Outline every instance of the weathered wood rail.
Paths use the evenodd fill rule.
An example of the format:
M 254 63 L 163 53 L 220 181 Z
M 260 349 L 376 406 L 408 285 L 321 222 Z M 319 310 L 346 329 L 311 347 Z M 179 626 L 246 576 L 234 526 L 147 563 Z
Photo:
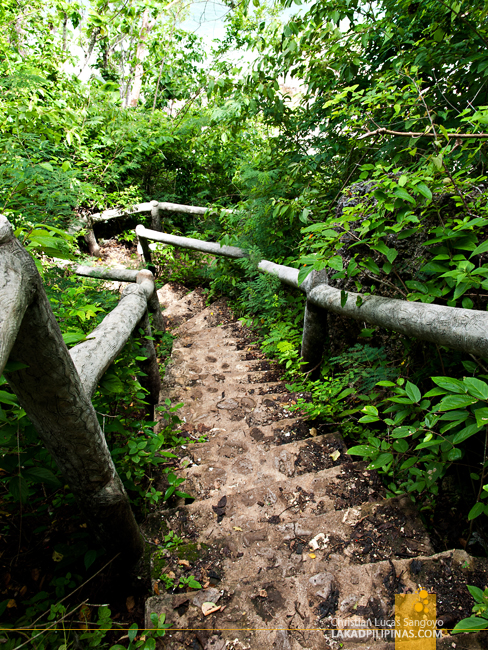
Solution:
M 99 380 L 133 334 L 141 339 L 146 358 L 140 365 L 146 375 L 141 382 L 149 392 L 149 403 L 153 406 L 159 402 L 160 377 L 148 316 L 148 303 L 154 306 L 155 287 L 153 275 L 148 270 L 124 273 L 124 281 L 130 275 L 132 284 L 124 288 L 119 304 L 83 342 L 68 351 L 33 259 L 14 236 L 12 227 L 6 218 L 0 215 L 0 375 L 8 360 L 20 362 L 23 368 L 6 373 L 7 381 L 34 425 L 44 444 L 53 457 L 92 529 L 102 544 L 110 551 L 122 554 L 128 564 L 134 565 L 143 555 L 143 540 L 131 509 L 128 497 L 117 473 L 90 398 Z M 161 324 L 162 320 L 158 302 L 155 321 Z
M 278 277 L 282 282 L 300 290 L 306 294 L 307 300 L 305 310 L 301 352 L 306 370 L 316 368 L 322 358 L 327 332 L 327 311 L 398 332 L 413 337 L 466 352 L 484 358 L 488 358 L 488 312 L 394 299 L 349 292 L 344 303 L 342 290 L 328 286 L 326 272 L 313 272 L 299 286 L 297 269 L 262 260 L 258 267 L 262 271 Z M 235 259 L 247 257 L 248 253 L 243 249 L 157 232 L 138 225 L 136 229 L 146 263 L 151 264 L 151 255 L 148 245 L 148 241 L 157 241 L 210 254 L 228 257 Z
M 187 214 L 202 215 L 212 211 L 213 208 L 206 207 L 192 206 L 167 202 L 150 201 L 145 203 L 137 204 L 126 209 L 112 209 L 97 213 L 91 215 L 85 219 L 86 233 L 85 238 L 91 255 L 98 257 L 100 256 L 100 249 L 94 231 L 94 224 L 107 221 L 116 218 L 149 212 L 151 213 L 151 228 L 155 231 L 161 231 L 161 212 L 174 212 Z

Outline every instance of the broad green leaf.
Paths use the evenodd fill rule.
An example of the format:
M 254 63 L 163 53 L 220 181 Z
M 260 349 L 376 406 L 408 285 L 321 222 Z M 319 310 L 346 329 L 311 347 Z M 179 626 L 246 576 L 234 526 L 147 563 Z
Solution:
M 62 485 L 58 478 L 49 469 L 40 467 L 35 467 L 31 468 L 28 468 L 23 471 L 23 475 L 28 479 L 34 482 L 39 483 L 44 483 L 52 487 L 57 488 Z
M 467 386 L 463 382 L 453 378 L 449 377 L 431 377 L 432 381 L 445 390 L 460 394 L 467 392 Z
M 13 405 L 18 405 L 18 402 L 16 396 L 12 394 L 2 390 L 0 390 L 0 403 L 8 404 Z
M 418 403 L 421 399 L 421 393 L 417 386 L 412 383 L 407 381 L 405 388 L 405 390 L 408 396 L 413 402 Z
M 451 634 L 456 634 L 464 632 L 470 632 L 487 629 L 488 625 L 488 619 L 473 616 L 468 618 L 467 618 L 460 621 L 451 632 Z
M 368 469 L 377 469 L 382 467 L 386 465 L 392 461 L 393 459 L 393 454 L 391 453 L 384 453 L 379 455 L 379 457 L 369 464 Z
M 467 586 L 468 590 L 475 600 L 475 601 L 479 603 L 483 603 L 484 599 L 483 591 L 479 588 L 475 586 Z
M 476 518 L 481 515 L 484 511 L 485 507 L 483 503 L 481 502 L 477 502 L 471 509 L 468 514 L 468 520 L 472 520 Z
M 463 380 L 463 382 L 467 388 L 467 392 L 471 395 L 481 400 L 488 400 L 488 385 L 483 381 L 472 377 L 468 377 Z
M 485 407 L 477 409 L 474 413 L 474 414 L 476 418 L 477 425 L 480 427 L 488 425 L 488 408 L 486 407 Z
M 349 455 L 370 456 L 378 451 L 375 447 L 368 445 L 359 445 L 350 448 L 347 452 L 348 456 Z
M 451 395 L 443 398 L 439 404 L 437 410 L 442 411 L 455 410 L 453 409 L 463 408 L 475 403 L 479 400 L 471 396 L 467 395 Z
M 420 183 L 415 186 L 416 190 L 423 196 L 429 200 L 432 200 L 432 193 L 430 189 L 424 183 Z

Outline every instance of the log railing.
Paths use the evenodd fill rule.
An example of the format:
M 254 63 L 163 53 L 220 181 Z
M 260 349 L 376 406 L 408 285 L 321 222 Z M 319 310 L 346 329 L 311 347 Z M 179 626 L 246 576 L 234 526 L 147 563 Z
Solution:
M 85 238 L 91 255 L 98 257 L 100 256 L 100 249 L 94 231 L 94 224 L 107 221 L 116 218 L 149 212 L 151 213 L 151 228 L 155 231 L 161 231 L 161 211 L 173 212 L 198 215 L 203 215 L 213 209 L 208 207 L 191 206 L 187 205 L 165 202 L 152 201 L 144 203 L 138 204 L 126 209 L 112 209 L 93 214 L 84 219 L 84 223 L 86 230 Z
M 301 355 L 306 364 L 305 370 L 317 368 L 322 357 L 327 334 L 326 325 L 326 315 L 327 311 L 428 341 L 488 359 L 488 312 L 401 300 L 347 292 L 345 302 L 342 290 L 328 286 L 326 272 L 313 272 L 299 286 L 297 269 L 262 260 L 258 267 L 262 271 L 276 276 L 284 283 L 301 290 L 306 294 L 307 300 L 305 308 Z M 138 225 L 136 231 L 144 253 L 145 262 L 150 264 L 151 258 L 148 241 L 157 241 L 210 254 L 236 258 L 248 257 L 248 253 L 243 249 L 157 232 Z
M 0 375 L 8 360 L 21 363 L 22 368 L 6 373 L 7 381 L 35 427 L 44 444 L 53 457 L 92 529 L 100 541 L 108 550 L 122 554 L 128 564 L 135 564 L 143 555 L 143 541 L 126 493 L 113 463 L 91 399 L 98 381 L 120 352 L 131 335 L 139 336 L 145 351 L 145 360 L 140 363 L 145 375 L 140 382 L 148 389 L 150 405 L 158 404 L 160 377 L 148 316 L 148 304 L 153 305 L 157 329 L 163 329 L 159 303 L 156 310 L 154 277 L 148 270 L 122 273 L 124 281 L 130 276 L 132 283 L 124 289 L 119 304 L 83 342 L 68 351 L 33 259 L 14 236 L 12 227 L 6 218 L 0 215 Z

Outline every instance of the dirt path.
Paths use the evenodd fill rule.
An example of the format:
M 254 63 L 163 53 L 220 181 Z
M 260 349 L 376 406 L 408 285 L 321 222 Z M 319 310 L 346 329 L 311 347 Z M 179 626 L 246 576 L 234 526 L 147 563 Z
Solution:
M 485 587 L 488 583 L 488 562 L 456 549 L 435 555 L 428 535 L 408 498 L 385 499 L 384 487 L 376 472 L 366 470 L 365 463 L 351 461 L 341 437 L 332 424 L 323 436 L 283 408 L 297 399 L 279 380 L 279 370 L 265 359 L 240 323 L 235 321 L 223 300 L 206 308 L 199 290 L 188 294 L 181 286 L 166 285 L 159 292 L 167 325 L 177 335 L 160 400 L 186 404 L 179 415 L 187 421 L 182 429 L 190 439 L 207 438 L 180 450 L 179 475 L 187 479 L 181 488 L 195 497 L 195 502 L 158 513 L 153 520 L 153 535 L 160 539 L 171 529 L 185 540 L 177 552 L 161 551 L 153 556 L 154 576 L 194 576 L 203 586 L 202 590 L 166 592 L 161 581 L 157 587 L 161 593 L 146 602 L 146 624 L 150 627 L 149 614 L 166 612 L 166 620 L 181 631 L 171 631 L 160 643 L 162 648 L 210 650 L 255 649 L 291 650 L 337 648 L 394 648 L 394 643 L 387 640 L 358 643 L 358 639 L 334 639 L 343 620 L 382 629 L 393 618 L 395 594 L 416 592 L 421 588 L 437 594 L 437 615 L 447 629 L 470 614 L 472 603 L 465 584 Z M 488 638 L 483 634 L 445 638 L 437 642 L 437 648 L 488 648 Z M 201 605 L 214 602 L 216 611 L 205 616 Z

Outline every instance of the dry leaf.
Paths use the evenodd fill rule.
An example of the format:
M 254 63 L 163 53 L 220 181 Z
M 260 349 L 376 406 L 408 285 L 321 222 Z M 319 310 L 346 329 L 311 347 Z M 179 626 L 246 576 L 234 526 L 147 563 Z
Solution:
M 7 608 L 12 608 L 17 607 L 17 605 L 15 599 L 11 599 L 8 601 Z
M 20 596 L 24 596 L 27 591 L 27 586 L 24 585 L 21 589 L 19 593 L 20 593 Z
M 135 606 L 135 601 L 133 596 L 129 596 L 126 600 L 126 606 L 128 611 L 130 612 Z
M 174 572 L 173 571 L 169 571 L 167 574 L 167 576 L 171 579 L 175 579 L 176 576 Z
M 260 591 L 259 589 L 258 596 L 259 596 L 263 598 L 267 598 L 268 596 L 267 591 L 265 589 L 261 589 Z
M 202 611 L 205 617 L 215 612 L 220 610 L 221 608 L 214 603 L 212 602 L 204 602 L 202 605 Z
M 312 437 L 316 437 L 317 435 L 317 429 L 314 427 L 310 429 L 310 434 Z
M 313 553 L 310 553 L 309 556 L 310 558 L 315 559 L 316 557 L 317 556 Z
M 185 566 L 189 568 L 190 566 L 190 562 L 188 560 L 180 559 L 178 562 L 179 565 Z
M 333 461 L 336 461 L 340 456 L 340 452 L 339 450 L 335 450 L 333 453 L 329 454 Z
M 236 531 L 242 531 L 242 528 L 238 526 L 234 526 L 233 529 Z
M 153 590 L 156 595 L 160 595 L 159 586 L 158 582 L 155 582 L 153 588 Z
M 52 558 L 54 562 L 59 562 L 63 559 L 64 555 L 56 551 L 54 551 L 52 555 Z

